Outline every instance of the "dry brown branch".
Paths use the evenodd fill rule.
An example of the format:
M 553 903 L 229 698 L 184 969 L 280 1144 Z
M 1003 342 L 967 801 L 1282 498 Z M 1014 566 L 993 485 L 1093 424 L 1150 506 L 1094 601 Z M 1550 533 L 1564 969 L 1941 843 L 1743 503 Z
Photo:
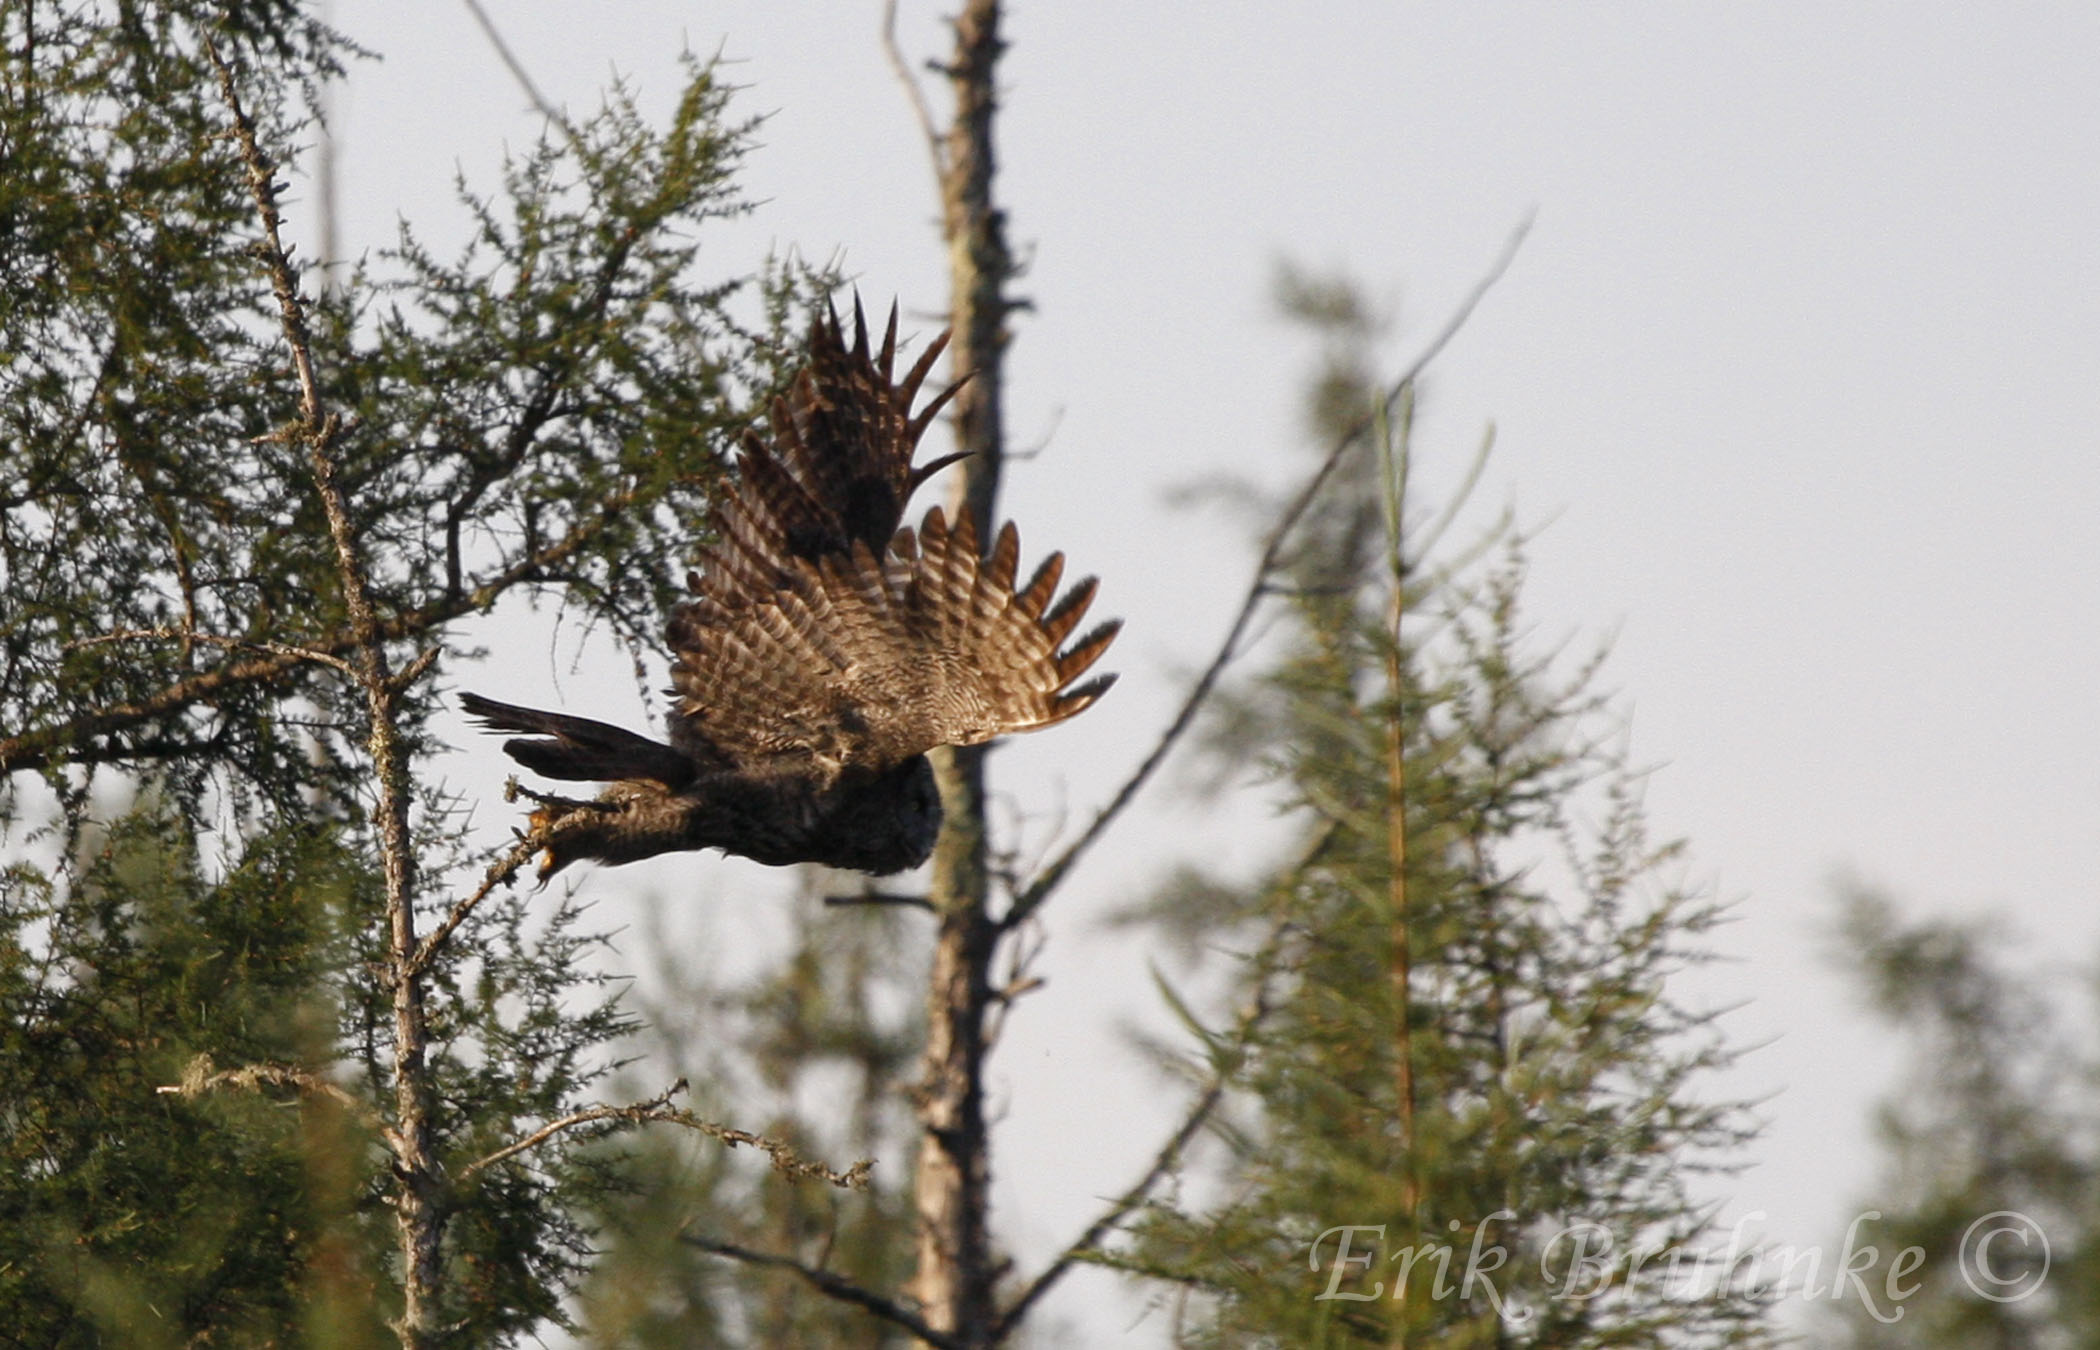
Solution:
M 407 967 L 407 974 L 419 975 L 428 969 L 451 936 L 496 887 L 512 885 L 518 871 L 540 848 L 540 842 L 533 836 L 520 836 L 508 851 L 491 864 L 478 888 L 453 906 L 447 917 L 425 936 Z
M 1263 973 L 1252 999 L 1214 1055 L 1211 1074 L 1178 1125 L 1155 1154 L 1149 1167 L 1043 1270 L 1001 1314 L 992 1341 L 998 1344 L 1019 1327 L 1028 1310 L 1148 1198 L 1154 1189 L 1176 1169 L 1190 1143 L 1207 1124 L 1228 1091 L 1254 1035 L 1274 1008 L 1269 978 L 1277 968 L 1289 922 L 1278 919 L 1251 957 Z M 1337 830 L 1331 824 L 1319 833 L 1297 866 L 1307 866 L 1324 851 Z
M 366 1104 L 331 1079 L 298 1066 L 262 1062 L 219 1071 L 208 1054 L 198 1054 L 185 1067 L 181 1083 L 156 1087 L 156 1094 L 192 1099 L 221 1090 L 258 1091 L 266 1087 L 289 1088 L 305 1096 L 325 1098 L 383 1135 L 388 1131 Z
M 791 1179 L 821 1181 L 842 1189 L 865 1190 L 874 1164 L 872 1159 L 859 1159 L 841 1171 L 823 1163 L 805 1159 L 788 1143 L 766 1136 L 704 1120 L 687 1111 L 676 1110 L 655 1117 L 717 1139 L 731 1146 L 750 1146 L 766 1153 L 774 1170 Z
M 441 646 L 433 645 L 423 649 L 397 672 L 392 677 L 388 684 L 388 694 L 395 699 L 419 682 L 432 669 L 443 650 Z
M 1368 412 L 1338 436 L 1317 468 L 1286 506 L 1265 541 L 1257 566 L 1221 643 L 1153 747 L 1084 831 L 1018 895 L 1001 924 L 1009 928 L 1025 920 L 1069 874 L 1070 870 L 1136 796 L 1192 724 L 1226 668 L 1235 660 L 1254 614 L 1270 590 L 1270 578 L 1278 566 L 1290 535 L 1344 457 L 1371 429 L 1380 411 Z M 1390 386 L 1381 406 L 1388 409 L 1459 332 L 1491 288 L 1509 268 L 1531 225 L 1528 219 L 1513 230 L 1500 255 L 1418 356 Z
M 657 1097 L 629 1105 L 591 1107 L 560 1118 L 462 1168 L 457 1175 L 461 1181 L 495 1164 L 533 1149 L 564 1132 L 593 1123 L 608 1121 L 631 1123 L 668 1122 L 717 1139 L 733 1147 L 747 1144 L 766 1152 L 775 1170 L 795 1180 L 819 1180 L 843 1189 L 865 1190 L 873 1160 L 860 1160 L 842 1171 L 801 1157 L 790 1144 L 769 1137 L 707 1121 L 668 1103 L 688 1087 L 683 1077 Z

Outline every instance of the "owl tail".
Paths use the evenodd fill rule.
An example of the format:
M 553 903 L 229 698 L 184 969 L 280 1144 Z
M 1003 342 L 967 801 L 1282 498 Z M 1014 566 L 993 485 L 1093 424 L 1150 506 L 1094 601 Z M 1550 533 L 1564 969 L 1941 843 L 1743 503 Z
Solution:
M 532 737 L 506 740 L 503 750 L 525 767 L 548 778 L 587 781 L 649 780 L 675 790 L 692 781 L 696 767 L 691 759 L 670 746 L 609 724 L 564 714 L 509 705 L 471 693 L 461 694 L 461 706 L 491 731 L 533 733 Z

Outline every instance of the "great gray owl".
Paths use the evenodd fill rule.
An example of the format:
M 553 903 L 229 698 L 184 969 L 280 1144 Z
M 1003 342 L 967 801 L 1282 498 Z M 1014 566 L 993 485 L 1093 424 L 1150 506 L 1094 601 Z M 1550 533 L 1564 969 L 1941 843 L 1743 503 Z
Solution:
M 951 524 L 935 506 L 916 531 L 900 525 L 912 490 L 956 455 L 913 468 L 916 443 L 957 385 L 914 412 L 911 406 L 947 338 L 943 333 L 896 382 L 896 308 L 875 354 L 857 301 L 850 349 L 835 312 L 813 322 L 805 364 L 767 414 L 769 439 L 745 432 L 735 485 L 712 510 L 712 537 L 668 626 L 673 682 L 668 745 L 605 723 L 464 694 L 462 704 L 492 731 L 531 733 L 503 747 L 519 763 L 547 777 L 610 783 L 594 801 L 538 795 L 529 840 L 543 847 L 543 878 L 579 858 L 619 864 L 669 851 L 717 848 L 770 865 L 811 862 L 881 874 L 914 867 L 929 857 L 943 817 L 926 751 L 1054 725 L 1089 707 L 1115 679 L 1107 675 L 1073 686 L 1109 645 L 1120 624 L 1107 622 L 1060 651 L 1094 597 L 1095 580 L 1085 578 L 1056 599 L 1064 559 L 1055 552 L 1017 589 L 1018 532 L 1008 522 L 986 557 L 967 512 Z

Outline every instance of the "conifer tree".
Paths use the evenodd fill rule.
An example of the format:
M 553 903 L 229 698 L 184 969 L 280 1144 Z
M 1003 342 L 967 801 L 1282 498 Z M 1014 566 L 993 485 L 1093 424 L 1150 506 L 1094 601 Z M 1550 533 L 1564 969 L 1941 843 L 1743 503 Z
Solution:
M 1127 917 L 1181 936 L 1189 952 L 1238 950 L 1225 982 L 1233 1017 L 1206 1023 L 1167 985 L 1200 1047 L 1178 1072 L 1226 1089 L 1211 1129 L 1213 1168 L 1185 1168 L 1179 1192 L 1145 1208 L 1124 1240 L 1104 1242 L 1095 1258 L 1160 1282 L 1181 1345 L 1480 1346 L 1754 1344 L 1765 1335 L 1757 1294 L 1694 1265 L 1711 1235 L 1695 1179 L 1736 1161 L 1755 1128 L 1741 1104 L 1700 1101 L 1700 1079 L 1732 1058 L 1711 1017 L 1674 997 L 1671 978 L 1699 960 L 1721 907 L 1682 881 L 1678 847 L 1651 839 L 1621 732 L 1594 688 L 1595 660 L 1566 671 L 1534 646 L 1519 608 L 1524 541 L 1505 523 L 1463 548 L 1449 543 L 1456 503 L 1430 508 L 1415 492 L 1412 375 L 1389 396 L 1373 390 L 1364 348 L 1376 325 L 1349 286 L 1288 275 L 1285 306 L 1329 345 L 1313 394 L 1313 424 L 1337 465 L 1303 518 L 1279 583 L 1294 619 L 1282 657 L 1221 719 L 1213 742 L 1261 759 L 1300 829 L 1293 856 L 1253 885 L 1193 872 Z
M 663 1092 L 625 1104 L 594 1100 L 610 1042 L 631 1025 L 585 957 L 597 943 L 571 899 L 505 887 L 524 857 L 468 857 L 455 804 L 430 770 L 440 689 L 472 659 L 467 622 L 508 599 L 545 594 L 631 643 L 652 647 L 743 406 L 778 377 L 776 334 L 803 284 L 700 274 L 695 256 L 713 221 L 743 210 L 730 179 L 746 138 L 710 68 L 696 63 L 669 125 L 652 129 L 624 90 L 511 160 L 495 193 L 462 192 L 473 238 L 443 258 L 410 230 L 316 296 L 297 257 L 299 147 L 312 137 L 318 90 L 359 53 L 294 0 L 90 2 L 0 8 L 0 579 L 0 808 L 10 854 L 0 885 L 0 1036 L 5 1038 L 0 1319 L 25 1344 L 501 1344 L 558 1320 L 590 1249 L 582 1217 L 619 1179 L 589 1145 L 645 1120 L 711 1129 Z
M 356 1217 L 364 1168 L 347 1164 L 374 1142 L 332 1095 L 270 1099 L 259 1092 L 216 1094 L 186 1108 L 160 1089 L 201 1063 L 284 1066 L 328 1061 L 340 1012 L 334 1000 L 352 946 L 336 918 L 368 902 L 373 880 L 326 826 L 293 826 L 249 841 L 237 865 L 217 877 L 198 853 L 196 833 L 165 793 L 147 793 L 105 825 L 84 828 L 60 880 L 18 866 L 0 890 L 0 1100 L 6 1101 L 0 1170 L 0 1311 L 13 1345 L 181 1345 L 199 1330 L 254 1343 L 297 1327 L 312 1346 L 375 1345 L 387 1338 L 369 1273 L 383 1264 L 384 1242 Z
M 845 1299 L 816 1295 L 803 1276 L 764 1257 L 788 1257 L 832 1279 L 831 1291 L 894 1289 L 909 1273 L 911 1219 L 908 1160 L 912 1136 L 907 1090 L 923 1038 L 915 996 L 926 965 L 923 916 L 890 907 L 821 905 L 824 889 L 845 879 L 809 868 L 781 960 L 731 982 L 667 953 L 649 996 L 637 1007 L 643 1028 L 634 1041 L 652 1072 L 664 1065 L 692 1083 L 701 1110 L 723 1115 L 731 1102 L 767 1136 L 812 1156 L 875 1161 L 860 1189 L 775 1185 L 744 1151 L 721 1152 L 674 1136 L 648 1135 L 609 1141 L 635 1185 L 604 1204 L 598 1220 L 601 1254 L 583 1291 L 583 1324 L 593 1345 L 645 1347 L 910 1344 L 903 1330 Z
M 2100 1330 L 2100 1245 L 2093 1236 L 2100 1207 L 2100 1163 L 2090 1134 L 2100 1070 L 2089 1047 L 2063 1027 L 2060 1000 L 2070 992 L 2045 975 L 2009 968 L 2006 931 L 1994 923 L 1908 919 L 1887 896 L 1855 884 L 1842 893 L 1836 954 L 1856 975 L 1869 1008 L 1910 1043 L 1913 1056 L 1897 1088 L 1875 1114 L 1885 1164 L 1850 1233 L 1833 1236 L 1858 1259 L 1857 1281 L 1817 1310 L 1857 1350 L 1993 1346 L 2008 1350 L 2091 1343 Z

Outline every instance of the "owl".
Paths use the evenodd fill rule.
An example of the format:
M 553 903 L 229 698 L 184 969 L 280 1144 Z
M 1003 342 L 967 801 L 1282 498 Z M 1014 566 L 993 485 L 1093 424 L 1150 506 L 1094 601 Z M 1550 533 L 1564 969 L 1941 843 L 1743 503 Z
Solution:
M 1064 722 L 1099 700 L 1115 676 L 1079 681 L 1113 641 L 1120 623 L 1104 623 L 1068 644 L 1096 593 L 1091 577 L 1058 594 L 1064 558 L 1055 552 L 1018 586 L 1019 533 L 1007 522 L 985 550 L 970 514 L 929 509 L 916 530 L 903 524 L 908 498 L 955 454 L 913 467 L 917 442 L 959 384 L 912 408 L 947 335 L 935 339 L 898 381 L 895 306 L 879 349 L 871 354 L 867 322 L 856 300 L 851 346 L 833 310 L 813 321 L 804 365 L 768 410 L 766 434 L 744 433 L 734 486 L 713 507 L 710 538 L 667 627 L 672 658 L 668 744 L 603 722 L 463 694 L 462 705 L 490 731 L 525 734 L 504 742 L 509 757 L 545 778 L 606 783 L 595 800 L 537 794 L 528 839 L 541 847 L 543 879 L 580 858 L 616 865 L 671 851 L 715 848 L 769 865 L 812 863 L 882 875 L 918 866 L 931 854 L 943 814 L 927 752 Z

